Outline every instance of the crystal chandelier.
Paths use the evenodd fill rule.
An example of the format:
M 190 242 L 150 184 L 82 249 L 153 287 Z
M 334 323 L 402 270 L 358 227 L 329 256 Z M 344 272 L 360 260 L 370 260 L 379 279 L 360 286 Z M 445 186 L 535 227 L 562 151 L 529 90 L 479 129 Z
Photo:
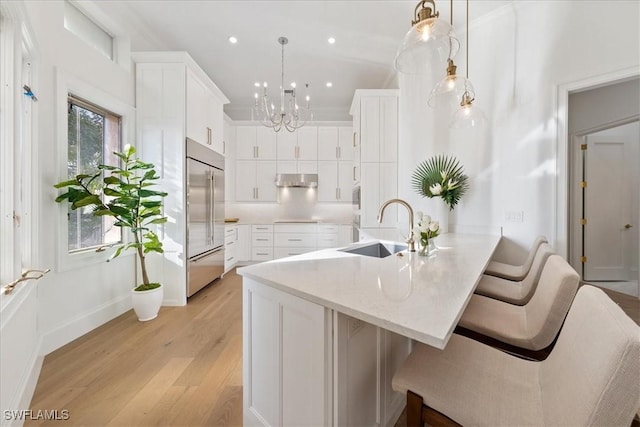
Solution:
M 269 98 L 267 92 L 267 84 L 265 81 L 262 86 L 262 95 L 256 92 L 254 95 L 254 104 L 252 110 L 252 120 L 259 121 L 265 126 L 271 128 L 277 133 L 283 128 L 290 132 L 302 127 L 309 121 L 313 119 L 313 115 L 310 106 L 310 96 L 306 94 L 304 106 L 299 104 L 296 93 L 296 84 L 291 82 L 291 89 L 285 89 L 284 82 L 284 47 L 288 42 L 287 37 L 278 37 L 278 43 L 282 46 L 281 63 L 281 74 L 280 99 L 279 109 Z M 260 87 L 259 82 L 255 86 Z M 304 86 L 308 89 L 308 83 Z

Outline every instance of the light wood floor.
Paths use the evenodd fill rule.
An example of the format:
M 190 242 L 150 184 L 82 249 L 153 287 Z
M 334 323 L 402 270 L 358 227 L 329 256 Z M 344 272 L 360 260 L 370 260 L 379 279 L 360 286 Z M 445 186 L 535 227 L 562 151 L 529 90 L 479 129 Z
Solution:
M 159 317 L 151 322 L 140 323 L 132 310 L 54 352 L 46 357 L 31 406 L 32 410 L 69 410 L 70 419 L 63 422 L 65 426 L 242 426 L 242 305 L 241 278 L 233 272 L 193 296 L 186 307 L 166 307 L 161 309 Z M 606 292 L 640 325 L 640 300 L 612 291 Z M 24 425 L 61 425 L 61 421 L 30 421 Z M 395 426 L 406 426 L 406 420 L 404 412 Z
M 143 323 L 138 321 L 132 310 L 46 356 L 32 403 L 31 410 L 68 410 L 71 418 L 67 421 L 51 421 L 50 425 L 81 426 L 242 426 L 242 303 L 241 278 L 233 271 L 192 297 L 186 307 L 163 307 L 157 319 Z M 48 424 L 39 421 L 24 423 L 28 425 Z

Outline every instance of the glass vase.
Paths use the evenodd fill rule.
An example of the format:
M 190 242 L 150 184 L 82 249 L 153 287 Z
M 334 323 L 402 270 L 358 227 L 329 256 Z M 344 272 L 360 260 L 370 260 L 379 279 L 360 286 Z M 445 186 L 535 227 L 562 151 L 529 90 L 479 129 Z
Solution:
M 435 238 L 421 238 L 420 241 L 420 247 L 418 253 L 421 256 L 431 256 L 435 255 L 438 250 L 434 242 Z

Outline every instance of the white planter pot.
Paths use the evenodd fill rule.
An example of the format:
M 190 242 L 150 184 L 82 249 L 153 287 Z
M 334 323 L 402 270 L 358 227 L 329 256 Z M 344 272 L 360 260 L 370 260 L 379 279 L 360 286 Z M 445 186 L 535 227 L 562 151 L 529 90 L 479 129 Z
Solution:
M 156 318 L 163 300 L 163 288 L 162 285 L 158 288 L 145 291 L 138 291 L 132 290 L 132 304 L 135 312 L 138 317 L 139 321 L 148 321 Z

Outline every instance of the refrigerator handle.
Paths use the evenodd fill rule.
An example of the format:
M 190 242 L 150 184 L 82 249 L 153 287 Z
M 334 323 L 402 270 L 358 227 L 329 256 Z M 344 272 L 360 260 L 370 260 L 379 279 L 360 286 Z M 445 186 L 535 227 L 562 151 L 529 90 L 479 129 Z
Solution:
M 210 214 L 209 219 L 209 227 L 211 231 L 209 236 L 210 240 L 209 244 L 213 245 L 214 241 L 214 209 L 215 203 L 214 199 L 215 177 L 215 173 L 211 172 L 209 183 L 209 191 L 210 201 L 209 210 Z

